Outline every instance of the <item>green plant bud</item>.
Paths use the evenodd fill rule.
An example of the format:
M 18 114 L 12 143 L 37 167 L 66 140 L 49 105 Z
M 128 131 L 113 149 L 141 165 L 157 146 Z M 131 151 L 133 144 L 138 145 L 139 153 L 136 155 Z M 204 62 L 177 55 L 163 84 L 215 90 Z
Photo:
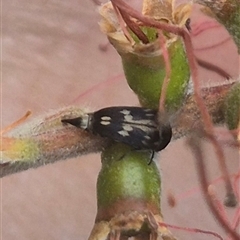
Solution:
M 229 92 L 226 97 L 225 104 L 225 121 L 227 125 L 230 130 L 236 129 L 239 125 L 240 117 L 240 82 L 237 82 L 229 91 Z
M 121 52 L 122 61 L 124 70 L 128 83 L 131 88 L 138 96 L 141 105 L 150 108 L 158 108 L 158 107 L 163 81 L 166 75 L 165 64 L 159 44 L 159 39 L 154 42 L 146 45 L 140 44 L 135 46 L 131 52 Z M 189 79 L 189 69 L 188 64 L 182 42 L 179 38 L 175 38 L 168 41 L 167 45 L 168 51 L 170 57 L 171 71 L 170 81 L 168 85 L 166 97 L 166 109 L 171 112 L 177 110 L 182 105 Z
M 224 25 L 229 32 L 233 38 L 234 41 L 238 48 L 238 53 L 240 53 L 240 4 L 239 0 L 230 0 L 232 1 L 228 1 L 230 5 L 230 6 L 226 5 L 226 11 L 225 9 L 223 10 L 227 12 L 228 16 L 228 17 L 226 20 Z M 223 21 L 222 21 L 223 23 L 225 22 Z
M 165 47 L 168 52 L 171 71 L 166 74 L 166 66 L 162 51 L 165 50 L 162 46 L 158 37 L 158 33 L 161 29 L 145 26 L 143 21 L 141 24 L 133 19 L 129 22 L 126 18 L 126 28 L 123 29 L 110 1 L 100 7 L 99 11 L 102 18 L 100 24 L 101 29 L 107 36 L 110 42 L 121 56 L 124 70 L 127 81 L 130 87 L 137 95 L 142 106 L 157 109 L 159 108 L 159 100 L 164 79 L 169 73 L 169 83 L 167 89 L 166 98 L 165 102 L 167 111 L 174 112 L 179 109 L 183 102 L 189 80 L 190 72 L 183 44 L 181 38 L 164 30 L 165 42 Z M 175 9 L 172 8 L 173 4 L 169 2 L 153 0 L 144 0 L 142 14 L 149 17 L 154 21 L 167 23 L 182 27 L 184 26 L 190 15 L 192 7 L 190 4 L 183 4 Z M 129 29 L 134 29 L 134 32 Z
M 114 143 L 111 147 L 107 148 L 102 154 L 102 168 L 99 174 L 97 184 L 97 191 L 98 211 L 96 221 L 97 222 L 104 220 L 107 221 L 116 215 L 128 211 L 136 211 L 140 212 L 149 211 L 155 214 L 160 214 L 160 175 L 157 167 L 154 162 L 150 163 L 152 156 L 152 151 L 137 151 L 125 145 L 118 143 Z

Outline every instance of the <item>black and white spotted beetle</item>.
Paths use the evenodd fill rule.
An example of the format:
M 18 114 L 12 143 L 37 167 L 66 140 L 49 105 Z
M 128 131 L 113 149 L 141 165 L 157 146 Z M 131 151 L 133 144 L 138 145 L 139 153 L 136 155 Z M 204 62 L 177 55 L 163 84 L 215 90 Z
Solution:
M 171 127 L 169 123 L 164 124 L 160 124 L 158 120 L 158 113 L 156 110 L 138 107 L 107 107 L 109 108 L 104 108 L 92 113 L 87 113 L 80 117 L 72 119 L 62 119 L 62 123 L 68 123 L 75 126 L 79 128 L 85 129 L 90 132 L 113 140 L 119 142 L 129 145 L 135 149 L 142 150 L 147 150 L 160 151 L 166 147 L 169 143 L 171 139 L 172 135 L 172 131 Z

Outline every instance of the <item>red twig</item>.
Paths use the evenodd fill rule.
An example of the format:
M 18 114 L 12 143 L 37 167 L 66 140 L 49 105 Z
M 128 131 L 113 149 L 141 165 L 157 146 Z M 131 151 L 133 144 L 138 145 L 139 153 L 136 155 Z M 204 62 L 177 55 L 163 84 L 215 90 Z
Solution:
M 223 218 L 216 207 L 213 200 L 209 194 L 208 189 L 208 182 L 209 182 L 207 178 L 205 169 L 204 164 L 203 150 L 201 146 L 201 142 L 202 140 L 198 137 L 193 137 L 192 135 L 192 137 L 188 139 L 188 143 L 195 156 L 197 165 L 198 174 L 200 178 L 201 186 L 204 193 L 205 199 L 208 205 L 216 218 L 225 231 L 230 235 L 233 239 L 238 240 L 240 239 L 240 235 L 232 229 L 228 222 Z
M 160 98 L 159 107 L 160 112 L 164 112 L 165 110 L 164 104 L 165 102 L 167 92 L 167 88 L 170 80 L 171 72 L 171 68 L 169 56 L 167 48 L 165 44 L 165 38 L 162 32 L 163 31 L 158 31 L 158 33 L 160 44 L 162 50 L 162 54 L 164 59 L 166 71 L 166 74 L 162 85 Z
M 188 232 L 199 233 L 206 234 L 214 236 L 219 239 L 223 240 L 223 238 L 218 234 L 214 232 L 200 229 L 196 228 L 181 227 L 177 226 L 164 223 L 159 223 L 160 226 L 164 226 L 165 227 L 174 229 L 181 230 Z

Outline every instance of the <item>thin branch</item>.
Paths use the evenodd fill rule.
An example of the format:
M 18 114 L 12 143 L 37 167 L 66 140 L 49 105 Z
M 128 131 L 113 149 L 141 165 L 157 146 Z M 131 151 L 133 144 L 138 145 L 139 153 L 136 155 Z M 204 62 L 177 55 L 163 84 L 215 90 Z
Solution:
M 182 227 L 177 226 L 169 224 L 163 223 L 159 223 L 159 225 L 174 229 L 186 231 L 186 232 L 199 233 L 204 234 L 211 235 L 221 240 L 223 240 L 223 238 L 218 234 L 214 232 L 200 229 L 196 228 Z
M 200 181 L 202 189 L 206 201 L 209 207 L 220 224 L 226 232 L 230 234 L 230 235 L 233 239 L 238 240 L 240 239 L 240 235 L 236 232 L 231 227 L 221 215 L 218 211 L 213 201 L 213 200 L 210 196 L 208 190 L 208 181 L 205 169 L 204 159 L 202 145 L 201 146 L 202 141 L 200 137 L 192 136 L 188 138 L 188 144 L 192 151 L 195 157 L 197 166 L 198 176 L 200 177 Z
M 221 68 L 211 63 L 198 58 L 197 57 L 197 61 L 198 65 L 202 67 L 211 71 L 215 72 L 221 76 L 226 79 L 229 79 L 233 77 L 229 74 L 229 73 L 225 71 Z
M 163 82 L 161 90 L 160 100 L 159 105 L 159 109 L 161 113 L 165 111 L 165 101 L 167 92 L 167 88 L 170 80 L 171 72 L 171 67 L 170 62 L 169 55 L 165 42 L 165 38 L 163 33 L 159 29 L 158 33 L 160 44 L 162 51 L 163 56 L 165 64 L 166 74 L 164 79 Z
M 32 142 L 39 141 L 41 147 L 40 151 L 46 151 L 43 146 L 49 146 L 47 155 L 45 154 L 39 155 L 38 159 L 32 159 L 32 161 L 28 161 L 27 159 L 21 159 L 21 161 L 12 162 L 11 164 L 0 164 L 0 177 L 2 177 L 25 170 L 32 168 L 34 168 L 58 161 L 74 157 L 78 157 L 84 154 L 100 151 L 105 146 L 109 144 L 105 139 L 93 137 L 87 134 L 84 138 L 86 138 L 87 145 L 85 151 L 81 145 L 81 133 L 80 129 L 64 127 L 61 131 L 60 119 L 65 113 L 58 109 L 60 116 L 54 116 L 57 114 L 53 114 L 46 117 L 48 119 L 55 119 L 59 123 L 58 130 L 53 129 L 48 131 L 37 136 L 33 136 Z M 173 139 L 177 139 L 186 135 L 193 130 L 196 125 L 201 124 L 201 118 L 199 110 L 195 100 L 193 94 L 189 94 L 184 105 L 180 110 L 174 119 L 172 119 L 173 131 Z M 221 108 L 224 101 L 225 96 L 233 83 L 229 84 L 200 90 L 206 104 L 214 123 L 222 123 L 223 119 Z M 88 149 L 90 143 L 94 146 L 94 150 Z M 35 125 L 30 121 L 28 128 Z M 8 135 L 2 139 L 4 144 Z M 55 143 L 54 149 L 51 144 Z M 39 121 L 44 123 L 44 120 Z M 53 150 L 51 152 L 51 145 Z M 20 129 L 23 126 L 19 126 Z M 1 159 L 5 162 L 5 159 Z

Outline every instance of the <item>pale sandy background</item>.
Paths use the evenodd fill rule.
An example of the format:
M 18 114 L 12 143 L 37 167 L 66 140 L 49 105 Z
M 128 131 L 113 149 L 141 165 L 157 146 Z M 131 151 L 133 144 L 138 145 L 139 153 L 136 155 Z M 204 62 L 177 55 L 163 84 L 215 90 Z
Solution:
M 75 104 L 93 109 L 114 105 L 137 105 L 137 100 L 125 82 L 121 66 L 120 59 L 112 47 L 109 47 L 105 53 L 99 50 L 99 44 L 107 43 L 106 37 L 100 32 L 98 25 L 99 18 L 92 0 L 71 0 L 67 1 L 45 0 L 10 0 L 2 0 L 2 124 L 5 126 L 20 117 L 26 110 L 31 109 L 35 115 L 41 115 L 52 109 L 56 109 L 66 105 Z M 87 239 L 93 224 L 96 212 L 96 201 L 95 184 L 100 167 L 100 156 L 97 154 L 61 162 L 9 176 L 1 180 L 1 211 L 0 240 L 38 240 L 42 239 L 55 240 L 78 240 Z M 159 161 L 162 172 L 163 183 L 162 202 L 163 214 L 167 223 L 188 227 L 193 227 L 222 233 L 198 191 L 188 195 L 184 192 L 198 187 L 197 173 L 194 165 L 194 161 L 183 140 L 172 142 L 169 147 L 160 154 Z M 235 76 L 239 73 L 239 65 L 237 51 L 225 31 L 218 26 L 201 32 L 194 38 L 196 54 L 204 59 L 213 62 Z M 206 145 L 207 160 L 211 179 L 216 179 L 220 173 L 210 146 Z M 226 147 L 226 154 L 230 170 L 235 173 L 238 166 L 238 153 L 232 149 Z M 210 236 L 194 235 L 180 231 L 173 231 L 181 239 L 216 239 Z M 204 24 L 209 23 L 209 19 L 203 18 L 196 12 L 193 21 L 193 29 L 204 28 Z M 212 81 L 221 80 L 217 74 L 200 69 L 201 80 Z M 166 195 L 170 190 L 180 200 L 175 208 L 170 208 L 166 201 Z M 215 186 L 221 199 L 223 199 L 222 183 Z M 233 215 L 235 210 L 230 210 L 228 214 Z M 87 94 L 83 94 L 93 87 Z M 186 198 L 181 198 L 183 193 Z

